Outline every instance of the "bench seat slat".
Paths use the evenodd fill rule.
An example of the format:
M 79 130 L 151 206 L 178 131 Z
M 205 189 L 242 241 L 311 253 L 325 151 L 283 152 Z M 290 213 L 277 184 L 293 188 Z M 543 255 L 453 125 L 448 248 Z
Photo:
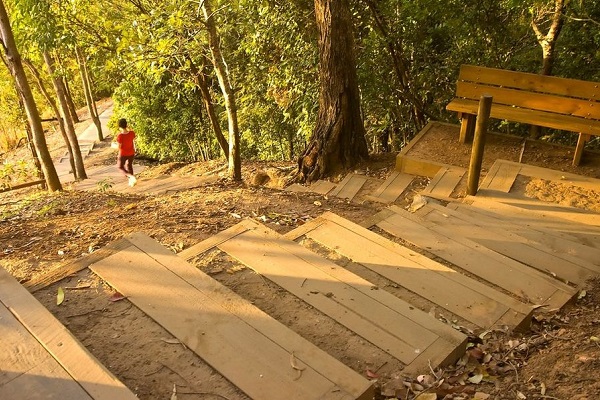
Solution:
M 574 132 L 580 132 L 593 135 L 600 135 L 600 121 L 588 120 L 578 117 L 528 109 L 520 108 L 499 104 L 494 104 L 491 109 L 490 117 L 497 119 L 505 119 L 510 121 L 542 126 L 550 128 Z M 468 114 L 476 115 L 478 111 L 479 102 L 474 100 L 460 99 L 456 99 L 447 105 L 447 110 Z
M 460 80 L 497 85 L 512 88 L 518 88 L 522 90 L 552 94 L 562 96 L 573 97 L 600 102 L 600 83 L 580 80 L 513 71 L 469 65 L 462 65 L 460 71 Z
M 480 96 L 485 93 L 493 96 L 494 107 L 501 104 L 529 109 L 568 115 L 583 118 L 597 120 L 600 122 L 600 105 L 598 102 L 566 97 L 560 97 L 553 95 L 538 93 L 484 84 L 459 81 L 457 84 L 456 97 L 479 101 Z

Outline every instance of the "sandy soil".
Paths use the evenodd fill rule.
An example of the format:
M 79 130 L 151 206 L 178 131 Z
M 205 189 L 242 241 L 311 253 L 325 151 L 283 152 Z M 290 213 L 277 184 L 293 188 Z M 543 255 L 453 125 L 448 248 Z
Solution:
M 586 294 L 573 306 L 557 314 L 540 316 L 528 335 L 508 335 L 502 332 L 476 332 L 471 336 L 472 348 L 456 366 L 419 377 L 403 377 L 399 362 L 293 296 L 222 254 L 213 253 L 193 263 L 213 277 L 356 371 L 376 381 L 382 398 L 417 399 L 600 399 L 600 345 L 598 340 L 600 325 L 600 282 L 593 282 Z M 93 192 L 83 193 L 68 191 L 58 194 L 23 191 L 0 195 L 0 264 L 24 284 L 130 233 L 141 230 L 177 252 L 239 222 L 239 218 L 254 218 L 282 234 L 328 210 L 354 221 L 363 221 L 382 209 L 383 205 L 366 201 L 360 195 L 356 203 L 312 194 L 298 194 L 281 191 L 275 172 L 291 165 L 245 162 L 243 168 L 244 182 L 252 182 L 259 171 L 268 171 L 274 178 L 264 187 L 219 181 L 202 188 L 159 196 Z M 247 399 L 245 395 L 127 300 L 109 301 L 114 291 L 87 269 L 78 274 L 37 291 L 35 295 L 93 354 L 142 399 L 168 399 L 176 385 L 179 399 Z M 469 154 L 465 147 L 457 144 L 455 131 L 448 127 L 414 147 L 411 155 L 465 167 Z M 563 201 L 597 211 L 597 192 L 582 191 L 575 196 L 572 189 L 531 181 L 519 186 L 523 192 L 544 193 L 548 200 Z M 528 142 L 523 157 L 524 162 L 571 171 L 570 157 L 548 147 Z M 512 138 L 490 139 L 485 158 L 487 169 L 496 158 L 518 160 L 522 143 Z M 218 169 L 222 162 L 152 166 L 144 173 L 147 179 L 158 174 L 200 174 Z M 375 179 L 384 179 L 393 168 L 395 154 L 380 154 L 358 169 Z M 87 160 L 88 166 L 114 163 L 106 141 Z M 396 204 L 406 206 L 415 192 L 428 181 L 421 178 Z M 599 173 L 592 156 L 577 172 L 593 176 Z M 66 290 L 65 302 L 56 306 L 58 286 Z M 359 267 L 339 257 L 333 260 L 354 271 Z M 325 252 L 309 242 L 303 244 L 318 252 Z

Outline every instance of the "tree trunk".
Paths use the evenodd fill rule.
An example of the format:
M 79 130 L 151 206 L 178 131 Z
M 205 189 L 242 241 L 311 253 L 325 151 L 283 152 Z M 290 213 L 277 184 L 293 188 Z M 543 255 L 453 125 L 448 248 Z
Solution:
M 542 49 L 542 57 L 543 57 L 541 73 L 543 75 L 552 75 L 555 58 L 555 49 L 558 38 L 564 24 L 567 5 L 566 0 L 555 0 L 554 5 L 554 9 L 551 20 L 551 24 L 546 34 L 543 33 L 533 17 L 531 24 L 532 28 L 535 33 L 538 42 Z M 538 126 L 531 126 L 530 131 L 530 137 L 537 140 L 542 134 L 541 128 Z
M 80 50 L 76 46 L 76 56 L 78 63 L 83 86 L 85 94 L 86 101 L 88 108 L 89 113 L 97 129 L 98 136 L 98 140 L 101 141 L 103 140 L 103 134 L 101 124 L 93 96 L 92 89 L 92 84 L 85 60 Z
M 319 67 L 320 89 L 318 118 L 311 138 L 303 154 L 299 159 L 299 172 L 303 180 L 310 182 L 354 166 L 359 160 L 368 158 L 368 150 L 360 106 L 360 97 L 357 79 L 350 9 L 347 0 L 315 0 L 315 11 L 319 33 L 319 45 L 320 63 Z
M 200 71 L 188 55 L 188 59 L 190 62 L 191 72 L 196 83 L 201 92 L 204 105 L 206 109 L 208 117 L 218 142 L 226 158 L 229 159 L 229 146 L 220 126 L 219 120 L 214 107 L 208 85 L 203 71 Z
M 3 1 L 0 0 L 0 39 L 6 58 L 5 58 L 11 74 L 14 78 L 18 93 L 23 101 L 29 124 L 32 130 L 33 137 L 33 141 L 41 166 L 47 186 L 50 191 L 58 191 L 63 189 L 48 150 L 39 113 L 21 61 L 16 45 L 6 10 Z
M 23 63 L 28 67 L 36 81 L 40 90 L 40 91 L 51 107 L 54 113 L 59 124 L 59 129 L 64 141 L 68 151 L 69 159 L 71 170 L 75 178 L 77 178 L 75 171 L 75 165 L 73 151 L 66 132 L 64 119 L 62 119 L 57 105 L 50 95 L 45 86 L 39 72 L 32 63 L 28 60 L 24 58 Z
M 87 179 L 84 164 L 74 126 L 69 114 L 67 102 L 65 96 L 65 90 L 60 77 L 55 76 L 54 60 L 46 50 L 43 54 L 46 65 L 52 78 L 52 80 L 59 104 L 62 116 L 64 118 L 67 134 L 73 153 L 75 165 L 75 175 L 77 179 Z
M 69 85 L 67 79 L 63 79 L 63 83 L 66 90 L 66 95 L 69 111 L 71 118 L 75 124 L 80 122 L 79 118 L 76 111 L 76 107 L 73 98 L 71 90 Z
M 228 172 L 231 179 L 237 181 L 242 180 L 241 173 L 240 137 L 237 116 L 237 110 L 235 94 L 231 84 L 226 64 L 220 49 L 220 39 L 217 32 L 215 20 L 210 1 L 204 0 L 201 4 L 208 32 L 209 44 L 212 56 L 212 60 L 222 93 L 223 93 L 228 119 L 229 141 L 229 165 Z

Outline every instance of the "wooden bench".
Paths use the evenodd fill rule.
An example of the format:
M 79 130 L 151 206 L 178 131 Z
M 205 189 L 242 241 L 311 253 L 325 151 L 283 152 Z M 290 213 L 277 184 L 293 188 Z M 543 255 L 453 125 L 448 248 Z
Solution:
M 493 96 L 493 103 L 490 116 L 493 118 L 579 133 L 579 137 L 573 161 L 574 166 L 579 165 L 585 144 L 593 135 L 600 136 L 600 82 L 592 82 L 504 70 L 467 65 L 461 66 L 456 92 L 456 98 L 447 105 L 447 110 L 458 112 L 461 123 L 460 140 L 463 144 L 471 139 L 474 133 L 476 116 L 481 95 L 486 94 Z

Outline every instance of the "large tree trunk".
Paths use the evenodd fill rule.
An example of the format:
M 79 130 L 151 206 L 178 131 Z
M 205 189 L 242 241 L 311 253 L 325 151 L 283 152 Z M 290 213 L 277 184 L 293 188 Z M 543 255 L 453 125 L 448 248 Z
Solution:
M 88 108 L 89 113 L 97 129 L 98 136 L 98 140 L 101 141 L 103 140 L 103 134 L 101 124 L 92 91 L 92 83 L 90 75 L 83 55 L 80 50 L 76 46 L 76 56 L 78 63 L 83 86 L 85 94 L 86 101 Z
M 241 172 L 240 137 L 237 116 L 237 110 L 235 94 L 229 78 L 227 67 L 220 49 L 220 39 L 217 32 L 215 20 L 210 1 L 204 0 L 201 4 L 208 32 L 210 51 L 211 49 L 212 60 L 219 83 L 221 89 L 224 97 L 228 119 L 229 141 L 229 165 L 228 172 L 231 179 L 237 181 L 242 180 Z
M 319 68 L 320 88 L 318 119 L 312 136 L 298 163 L 302 179 L 309 182 L 354 166 L 359 160 L 368 158 L 368 150 L 360 106 L 360 99 L 356 69 L 350 9 L 347 0 L 315 0 L 315 11 L 319 33 L 319 42 L 320 64 Z
M 532 20 L 531 26 L 542 49 L 542 57 L 543 57 L 541 73 L 543 75 L 552 75 L 554 64 L 556 43 L 564 24 L 567 5 L 566 0 L 555 0 L 550 26 L 546 34 L 543 33 L 535 20 L 535 16 Z M 538 126 L 532 126 L 530 129 L 530 137 L 537 140 L 542 134 L 541 128 Z M 540 12 L 545 15 L 545 9 Z
M 61 112 L 65 122 L 68 140 L 70 142 L 73 153 L 75 165 L 75 176 L 79 179 L 87 179 L 87 177 L 77 137 L 75 132 L 74 125 L 69 113 L 67 102 L 65 95 L 65 90 L 60 77 L 55 76 L 54 59 L 46 50 L 43 54 L 45 62 L 51 76 L 54 87 L 60 107 Z
M 35 79 L 40 91 L 51 107 L 57 119 L 59 126 L 59 130 L 67 148 L 68 152 L 71 169 L 75 178 L 77 178 L 75 171 L 75 165 L 72 147 L 70 143 L 66 132 L 64 120 L 61 117 L 57 104 L 47 91 L 39 72 L 32 63 L 28 60 L 24 59 L 23 62 L 29 69 L 31 73 Z
M 14 78 L 19 95 L 23 101 L 29 124 L 32 130 L 34 144 L 38 156 L 48 189 L 52 191 L 62 190 L 62 186 L 48 150 L 39 113 L 32 94 L 16 45 L 6 10 L 3 1 L 0 0 L 0 39 L 6 58 L 5 58 L 11 74 Z
M 218 142 L 226 158 L 229 159 L 229 145 L 226 138 L 224 137 L 214 106 L 204 72 L 199 69 L 188 55 L 193 78 L 201 92 L 203 102 L 207 112 L 208 117 Z

